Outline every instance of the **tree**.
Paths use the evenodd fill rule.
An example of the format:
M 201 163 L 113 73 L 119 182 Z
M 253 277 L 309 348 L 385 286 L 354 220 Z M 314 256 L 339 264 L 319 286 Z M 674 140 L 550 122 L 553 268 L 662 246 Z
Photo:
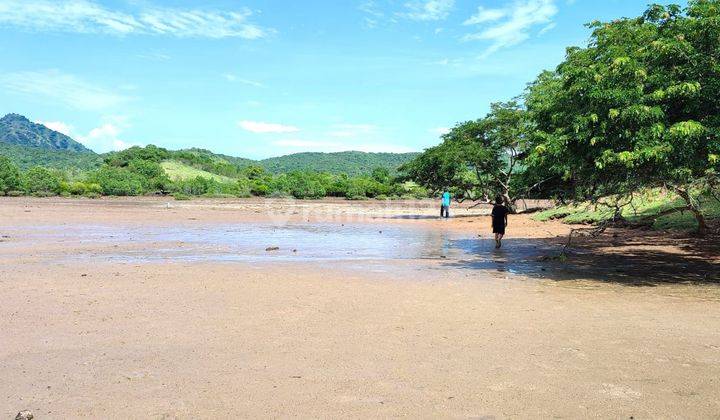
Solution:
M 4 195 L 11 191 L 20 190 L 22 181 L 19 169 L 9 158 L 0 155 L 0 194 Z
M 24 180 L 25 189 L 28 193 L 38 195 L 56 195 L 60 192 L 61 186 L 61 180 L 49 169 L 37 166 L 32 168 L 31 168 L 25 173 Z
M 442 136 L 442 144 L 429 149 L 402 168 L 410 179 L 414 180 L 436 193 L 444 189 L 450 189 L 458 200 L 468 199 L 489 202 L 497 195 L 501 196 L 504 203 L 509 209 L 513 209 L 517 191 L 513 191 L 512 179 L 517 173 L 520 162 L 524 155 L 525 144 L 531 125 L 526 112 L 515 100 L 507 103 L 496 103 L 491 105 L 491 111 L 485 118 L 458 124 L 448 133 Z
M 526 162 L 535 170 L 553 175 L 564 184 L 564 195 L 573 199 L 596 199 L 603 196 L 629 194 L 638 189 L 663 186 L 674 190 L 685 200 L 686 206 L 696 217 L 700 234 L 707 231 L 705 219 L 697 203 L 699 186 L 711 183 L 696 181 L 717 176 L 720 151 L 720 97 L 717 93 L 720 88 L 720 38 L 720 0 L 693 0 L 684 11 L 678 6 L 651 6 L 642 17 L 605 23 L 595 22 L 589 25 L 594 30 L 588 48 L 569 48 L 564 62 L 554 72 L 542 74 L 525 95 L 527 108 L 536 125 L 536 131 L 532 137 L 532 152 Z
M 136 160 L 150 161 L 158 163 L 170 158 L 170 153 L 168 150 L 153 145 L 149 145 L 145 147 L 134 146 L 118 152 L 109 153 L 105 158 L 105 163 L 111 166 L 121 167 L 125 167 L 129 165 L 131 161 Z
M 387 184 L 390 180 L 390 172 L 388 168 L 382 167 L 376 167 L 372 172 L 371 177 L 376 181 L 380 183 Z
M 171 184 L 171 182 L 164 169 L 160 164 L 154 161 L 150 160 L 132 159 L 127 166 L 128 170 L 143 177 L 142 178 L 143 191 L 147 192 L 166 191 Z
M 90 177 L 92 181 L 100 185 L 103 195 L 118 196 L 134 196 L 142 194 L 143 190 L 143 177 L 126 169 L 110 166 L 105 166 Z

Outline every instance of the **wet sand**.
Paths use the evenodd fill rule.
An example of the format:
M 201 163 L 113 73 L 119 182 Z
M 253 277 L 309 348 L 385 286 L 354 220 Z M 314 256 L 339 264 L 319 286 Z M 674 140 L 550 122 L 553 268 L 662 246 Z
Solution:
M 26 408 L 41 418 L 390 417 L 661 417 L 704 418 L 720 416 L 720 288 L 712 282 L 654 280 L 652 266 L 643 268 L 641 280 L 629 270 L 601 275 L 581 264 L 546 262 L 539 258 L 556 250 L 570 227 L 556 223 L 537 223 L 522 215 L 511 218 L 512 231 L 503 252 L 493 253 L 484 209 L 456 209 L 454 220 L 436 220 L 434 203 L 383 203 L 227 201 L 168 202 L 162 199 L 102 200 L 0 199 L 0 227 L 0 416 L 7 418 Z M 326 232 L 317 226 L 331 226 L 360 240 L 377 231 L 379 246 L 410 250 L 371 254 L 323 254 L 323 249 L 305 249 Z M 303 233 L 269 238 L 296 242 L 275 244 L 255 237 L 239 248 L 216 240 L 211 234 L 245 226 L 281 226 L 287 222 Z M 693 258 L 693 248 L 654 244 L 653 253 L 674 254 L 690 273 L 702 259 L 698 274 L 717 267 L 712 258 Z M 607 247 L 641 256 L 646 242 Z M 416 251 L 412 238 L 427 239 L 427 252 Z M 353 242 L 328 244 L 329 251 L 353 248 Z M 229 253 L 247 253 L 243 259 L 228 259 Z M 280 251 L 264 251 L 270 245 L 280 245 Z

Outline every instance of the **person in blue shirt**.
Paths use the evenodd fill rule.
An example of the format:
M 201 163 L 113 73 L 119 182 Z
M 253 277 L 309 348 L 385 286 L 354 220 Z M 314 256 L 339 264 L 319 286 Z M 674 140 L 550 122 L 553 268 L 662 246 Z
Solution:
M 449 212 L 451 197 L 450 193 L 448 191 L 444 191 L 442 195 L 441 204 L 441 218 L 443 217 L 445 218 L 449 218 Z

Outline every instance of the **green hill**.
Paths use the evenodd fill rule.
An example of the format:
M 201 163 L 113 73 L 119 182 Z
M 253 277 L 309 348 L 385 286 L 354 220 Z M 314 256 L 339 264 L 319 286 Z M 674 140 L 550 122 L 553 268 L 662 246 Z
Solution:
M 353 151 L 333 153 L 316 153 L 310 152 L 293 154 L 256 161 L 248 159 L 219 154 L 203 149 L 193 148 L 172 152 L 173 159 L 182 161 L 186 164 L 205 171 L 226 176 L 233 176 L 228 167 L 243 168 L 253 165 L 262 167 L 268 172 L 274 174 L 286 173 L 298 171 L 319 172 L 325 172 L 334 174 L 345 173 L 351 176 L 370 175 L 374 169 L 379 167 L 386 168 L 394 173 L 398 167 L 415 157 L 418 153 L 406 153 L 402 154 L 390 153 L 369 153 Z
M 35 147 L 50 150 L 59 150 L 86 153 L 92 152 L 81 144 L 66 135 L 50 129 L 43 125 L 31 122 L 26 117 L 16 114 L 8 114 L 0 119 L 0 143 L 22 146 Z
M 102 158 L 98 155 L 92 152 L 83 153 L 65 150 L 50 150 L 39 147 L 23 146 L 4 143 L 0 142 L 0 154 L 9 157 L 21 170 L 26 170 L 31 167 L 38 166 L 67 170 L 77 170 L 84 171 L 98 168 L 102 163 Z
M 346 173 L 351 176 L 370 175 L 375 168 L 386 168 L 393 174 L 398 167 L 417 156 L 417 153 L 368 153 L 356 151 L 329 153 L 305 152 L 259 160 L 255 160 L 214 153 L 205 149 L 192 148 L 176 151 L 169 151 L 162 149 L 167 156 L 163 160 L 172 161 L 165 166 L 175 175 L 182 174 L 187 175 L 192 168 L 200 173 L 211 174 L 226 178 L 235 178 L 242 175 L 243 169 L 252 165 L 260 166 L 270 173 L 276 174 L 300 171 L 305 172 L 324 172 L 334 174 Z M 33 166 L 44 166 L 62 169 L 75 169 L 83 171 L 97 168 L 102 165 L 103 159 L 118 154 L 114 152 L 103 155 L 98 155 L 73 139 L 41 124 L 33 123 L 25 117 L 17 114 L 8 114 L 0 120 L 0 153 L 11 158 L 23 170 Z
M 0 154 L 8 157 L 13 160 L 23 171 L 33 166 L 43 166 L 60 169 L 85 171 L 99 167 L 102 162 L 101 157 L 66 135 L 50 129 L 41 124 L 33 123 L 25 117 L 17 114 L 8 114 L 0 119 Z
M 417 156 L 417 153 L 370 153 L 353 151 L 333 153 L 300 153 L 261 160 L 257 163 L 271 173 L 285 173 L 295 171 L 311 171 L 336 173 L 346 173 L 351 176 L 371 174 L 372 170 L 378 167 L 388 168 L 392 173 L 400 166 Z

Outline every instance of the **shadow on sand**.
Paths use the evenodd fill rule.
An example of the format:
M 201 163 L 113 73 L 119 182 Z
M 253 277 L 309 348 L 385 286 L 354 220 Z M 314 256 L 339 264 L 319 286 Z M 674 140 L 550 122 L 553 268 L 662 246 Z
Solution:
M 408 214 L 406 215 L 398 215 L 379 217 L 372 217 L 375 219 L 402 220 L 437 220 L 441 219 L 439 216 L 435 215 Z M 475 218 L 479 216 L 476 214 L 459 214 L 457 215 L 452 215 L 452 219 Z
M 495 250 L 493 241 L 488 239 L 466 239 L 450 241 L 450 247 L 462 250 L 463 256 L 456 260 L 448 260 L 444 265 L 455 268 L 477 270 L 491 270 L 520 274 L 535 278 L 561 281 L 582 279 L 616 283 L 631 286 L 655 286 L 661 284 L 720 284 L 720 246 L 714 238 L 702 240 L 692 238 L 664 237 L 659 233 L 642 233 L 625 240 L 618 240 L 618 234 L 612 232 L 596 238 L 583 238 L 568 251 L 565 259 L 559 257 L 566 238 L 522 239 L 507 239 L 503 241 L 503 248 Z

